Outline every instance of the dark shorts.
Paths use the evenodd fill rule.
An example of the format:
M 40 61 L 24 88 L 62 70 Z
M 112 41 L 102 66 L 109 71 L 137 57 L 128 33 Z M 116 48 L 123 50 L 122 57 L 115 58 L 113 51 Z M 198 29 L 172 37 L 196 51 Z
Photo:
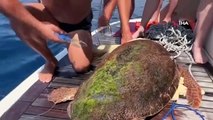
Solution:
M 91 32 L 91 28 L 92 24 L 91 21 L 92 23 L 93 15 L 92 10 L 89 11 L 91 11 L 89 15 L 80 22 L 81 23 L 75 24 L 63 23 L 58 21 L 59 27 L 66 32 L 71 32 L 77 30 L 85 30 Z M 42 3 L 42 0 L 38 0 L 39 3 Z
M 91 10 L 91 13 L 79 23 L 77 24 L 70 24 L 66 23 L 58 22 L 60 28 L 65 31 L 67 32 L 71 32 L 77 30 L 85 30 L 91 32 L 91 29 L 92 23 L 91 23 L 93 18 L 93 14 Z

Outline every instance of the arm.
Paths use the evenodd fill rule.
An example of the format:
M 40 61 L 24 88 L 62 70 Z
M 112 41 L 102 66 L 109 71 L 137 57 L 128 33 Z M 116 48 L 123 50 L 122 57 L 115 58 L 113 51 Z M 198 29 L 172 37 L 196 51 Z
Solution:
M 157 22 L 159 22 L 159 20 L 158 20 L 160 15 L 158 14 L 160 14 L 160 10 L 163 2 L 163 0 L 146 0 L 143 11 L 142 15 L 141 24 L 139 28 L 137 30 L 133 35 L 133 39 L 134 38 L 142 37 L 139 35 L 143 35 L 143 34 L 150 24 Z
M 1 12 L 5 15 L 11 20 L 13 21 L 14 20 L 24 23 L 33 25 L 37 25 L 41 23 L 31 15 L 18 0 L 1 0 L 0 3 L 0 12 Z
M 8 17 L 15 31 L 20 38 L 25 40 L 28 39 L 27 41 L 32 38 L 39 40 L 51 40 L 57 42 L 65 42 L 61 40 L 55 34 L 55 32 L 59 33 L 63 33 L 63 31 L 59 28 L 56 26 L 52 24 L 45 24 L 40 21 L 33 16 L 22 4 L 19 0 L 1 0 L 0 3 L 0 13 L 1 11 L 4 15 Z M 25 33 L 27 32 L 28 34 Z M 14 27 L 15 26 L 17 27 Z
M 146 1 L 143 14 L 142 17 L 142 22 L 143 20 L 142 24 L 145 28 L 149 22 L 159 22 L 160 12 L 162 6 L 163 0 L 146 0 Z

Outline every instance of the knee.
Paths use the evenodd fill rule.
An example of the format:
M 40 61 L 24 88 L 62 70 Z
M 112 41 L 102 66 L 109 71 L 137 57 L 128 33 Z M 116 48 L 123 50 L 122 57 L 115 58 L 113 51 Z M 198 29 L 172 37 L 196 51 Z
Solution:
M 73 69 L 74 67 L 75 72 L 80 73 L 84 73 L 88 71 L 90 67 L 90 63 L 85 64 L 81 64 L 77 63 L 78 64 L 73 64 Z

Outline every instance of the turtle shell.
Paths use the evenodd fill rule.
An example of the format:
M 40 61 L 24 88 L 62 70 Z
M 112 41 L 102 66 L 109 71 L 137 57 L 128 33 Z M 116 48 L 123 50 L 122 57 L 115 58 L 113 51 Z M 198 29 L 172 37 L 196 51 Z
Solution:
M 140 120 L 153 115 L 163 109 L 173 96 L 179 83 L 179 79 L 177 74 L 175 62 L 170 58 L 170 54 L 159 44 L 149 40 L 135 40 L 137 41 L 128 42 L 117 48 L 104 59 L 99 65 L 92 76 L 86 81 L 81 85 L 78 91 L 72 104 L 68 109 L 70 115 L 72 120 L 133 120 Z

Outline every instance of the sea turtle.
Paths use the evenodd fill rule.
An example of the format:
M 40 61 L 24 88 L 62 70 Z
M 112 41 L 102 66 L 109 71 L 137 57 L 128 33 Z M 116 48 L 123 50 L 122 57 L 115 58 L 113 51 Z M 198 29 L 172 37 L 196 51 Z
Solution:
M 91 77 L 82 84 L 76 94 L 74 99 L 71 104 L 68 108 L 68 113 L 72 120 L 141 120 L 153 115 L 157 113 L 162 110 L 171 99 L 177 90 L 181 73 L 183 73 L 184 77 L 188 77 L 187 82 L 186 87 L 191 87 L 192 86 L 195 88 L 189 89 L 188 95 L 192 95 L 192 97 L 188 97 L 190 102 L 193 107 L 199 107 L 201 100 L 201 93 L 199 85 L 192 79 L 186 69 L 177 66 L 177 65 L 170 57 L 170 53 L 160 45 L 158 43 L 148 40 L 138 40 L 129 42 L 117 48 L 113 51 L 100 63 Z

